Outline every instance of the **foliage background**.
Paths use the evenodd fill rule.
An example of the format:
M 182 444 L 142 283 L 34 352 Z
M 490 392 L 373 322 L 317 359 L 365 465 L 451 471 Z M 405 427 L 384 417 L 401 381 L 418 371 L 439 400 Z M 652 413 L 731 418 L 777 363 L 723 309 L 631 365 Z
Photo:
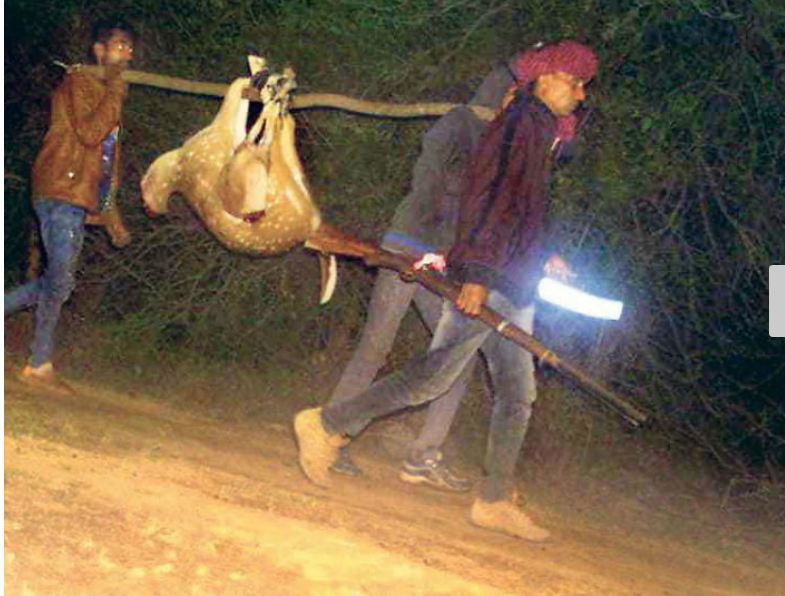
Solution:
M 459 0 L 256 0 L 119 0 L 115 2 L 13 0 L 5 4 L 5 288 L 24 279 L 32 218 L 29 206 L 29 170 L 46 128 L 49 94 L 63 73 L 52 61 L 83 62 L 89 26 L 100 16 L 119 13 L 136 25 L 142 40 L 135 69 L 222 83 L 244 73 L 244 56 L 251 50 L 264 53 L 275 65 L 295 67 L 301 92 L 326 91 L 385 101 L 466 101 L 492 64 L 537 41 L 572 37 L 595 45 L 602 59 L 602 73 L 590 89 L 589 103 L 595 110 L 580 159 L 558 175 L 554 193 L 554 226 L 567 256 L 590 289 L 624 298 L 628 314 L 620 324 L 600 325 L 541 308 L 538 329 L 546 341 L 636 399 L 656 414 L 653 432 L 672 449 L 704 454 L 730 475 L 782 483 L 785 458 L 785 340 L 768 338 L 768 265 L 785 262 L 785 60 L 785 7 L 776 0 L 499 1 Z M 317 265 L 304 250 L 265 260 L 225 252 L 179 200 L 167 218 L 148 221 L 141 208 L 138 183 L 151 160 L 208 123 L 219 105 L 213 100 L 134 86 L 125 109 L 125 184 L 119 199 L 136 242 L 120 253 L 110 248 L 101 232 L 89 235 L 73 308 L 89 314 L 90 325 L 104 332 L 103 359 L 139 357 L 164 364 L 182 358 L 307 374 L 316 354 L 340 364 L 361 327 L 373 273 L 351 263 L 343 264 L 337 298 L 326 308 L 317 307 Z M 405 191 L 427 121 L 380 120 L 327 111 L 298 112 L 299 146 L 313 191 L 328 220 L 363 237 L 378 237 Z M 393 361 L 423 347 L 424 339 L 410 320 Z

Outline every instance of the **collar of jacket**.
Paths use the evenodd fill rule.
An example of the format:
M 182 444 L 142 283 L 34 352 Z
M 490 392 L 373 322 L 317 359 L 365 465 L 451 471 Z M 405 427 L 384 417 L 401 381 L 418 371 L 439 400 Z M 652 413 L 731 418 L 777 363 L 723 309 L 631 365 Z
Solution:
M 558 124 L 558 119 L 548 107 L 533 92 L 533 84 L 519 91 L 519 98 L 522 110 L 528 110 L 535 113 L 543 118 L 543 123 L 551 138 L 549 148 L 549 159 L 556 159 L 559 155 L 564 144 L 557 136 Z
M 555 135 L 557 128 L 557 118 L 551 111 L 533 92 L 533 84 L 527 87 L 519 89 L 519 90 L 513 103 L 520 102 L 522 109 L 528 109 L 544 116 L 547 121 L 549 130 Z
M 593 113 L 593 109 L 580 106 L 576 109 L 575 114 L 577 118 L 574 138 L 570 141 L 565 141 L 556 136 L 558 128 L 558 119 L 548 107 L 538 97 L 533 94 L 533 85 L 528 88 L 520 90 L 524 95 L 525 101 L 531 105 L 536 111 L 546 116 L 549 123 L 549 128 L 554 136 L 551 148 L 551 156 L 554 164 L 559 162 L 565 152 L 565 147 L 571 147 L 578 137 L 584 127 Z M 566 156 L 569 162 L 571 153 L 568 148 Z
M 531 105 L 538 111 L 549 116 L 554 132 L 557 128 L 557 118 L 551 111 L 534 93 L 534 85 L 533 83 L 526 87 L 520 88 L 518 92 L 525 102 Z M 576 139 L 578 134 L 586 124 L 595 110 L 581 105 L 576 109 L 575 114 L 577 118 L 576 131 Z

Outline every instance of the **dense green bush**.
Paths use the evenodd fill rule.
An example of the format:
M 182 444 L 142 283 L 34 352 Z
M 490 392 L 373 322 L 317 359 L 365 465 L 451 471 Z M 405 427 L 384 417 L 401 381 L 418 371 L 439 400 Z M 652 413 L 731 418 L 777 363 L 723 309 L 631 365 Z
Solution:
M 597 46 L 602 60 L 601 74 L 589 90 L 593 114 L 580 160 L 559 174 L 554 195 L 554 222 L 566 255 L 584 275 L 585 284 L 626 299 L 628 314 L 622 324 L 597 325 L 543 308 L 539 330 L 549 342 L 646 404 L 668 438 L 696 446 L 736 474 L 767 472 L 775 480 L 785 464 L 785 347 L 767 336 L 767 267 L 785 261 L 784 144 L 785 116 L 785 16 L 780 2 L 631 1 L 507 2 L 400 0 L 395 2 L 206 0 L 89 2 L 64 1 L 42 11 L 39 3 L 15 0 L 6 4 L 5 209 L 6 285 L 22 278 L 30 219 L 27 184 L 30 166 L 46 127 L 48 94 L 62 73 L 51 61 L 80 62 L 87 30 L 94 17 L 118 10 L 137 25 L 143 40 L 136 69 L 223 83 L 243 73 L 245 53 L 260 50 L 276 65 L 293 65 L 302 92 L 323 91 L 400 102 L 423 100 L 465 101 L 491 64 L 536 41 L 571 36 Z M 126 182 L 120 198 L 137 241 L 122 253 L 111 250 L 101 235 L 90 236 L 81 279 L 104 289 L 100 320 L 129 341 L 148 341 L 152 350 L 192 349 L 219 359 L 258 361 L 326 348 L 336 335 L 355 334 L 361 325 L 372 274 L 354 264 L 341 265 L 342 284 L 333 305 L 317 308 L 316 261 L 302 250 L 273 259 L 255 259 L 226 252 L 181 203 L 164 219 L 149 221 L 140 208 L 138 182 L 151 160 L 209 122 L 218 105 L 215 100 L 134 87 L 126 107 Z M 315 196 L 329 220 L 364 237 L 378 236 L 406 189 L 425 121 L 394 122 L 331 112 L 298 112 L 299 146 Z

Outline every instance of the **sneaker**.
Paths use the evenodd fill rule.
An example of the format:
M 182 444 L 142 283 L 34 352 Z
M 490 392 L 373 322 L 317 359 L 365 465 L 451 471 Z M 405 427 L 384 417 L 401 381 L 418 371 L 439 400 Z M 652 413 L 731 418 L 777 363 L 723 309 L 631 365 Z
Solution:
M 17 375 L 18 380 L 32 388 L 43 390 L 62 395 L 73 395 L 76 393 L 72 386 L 61 378 L 55 371 L 51 362 L 35 367 L 28 364 Z
M 488 502 L 478 498 L 474 501 L 470 513 L 470 520 L 472 524 L 482 528 L 507 534 L 514 537 L 534 542 L 544 542 L 551 536 L 549 531 L 536 525 L 522 510 L 517 507 L 514 501 L 506 501 Z
M 348 444 L 348 439 L 338 435 L 332 435 L 324 428 L 321 418 L 322 408 L 311 408 L 299 412 L 294 418 L 294 428 L 299 450 L 299 461 L 301 468 L 308 479 L 319 486 L 326 487 L 330 485 L 329 469 L 331 465 L 338 457 L 340 448 Z
M 349 453 L 346 448 L 341 448 L 339 452 L 338 456 L 331 466 L 330 470 L 337 473 L 349 476 L 356 477 L 361 476 L 363 473 L 362 469 L 356 464 Z
M 438 489 L 453 492 L 467 492 L 472 488 L 472 483 L 469 479 L 458 477 L 444 462 L 440 451 L 435 458 L 429 458 L 419 461 L 406 460 L 399 474 L 399 478 L 403 481 L 412 484 L 425 484 Z

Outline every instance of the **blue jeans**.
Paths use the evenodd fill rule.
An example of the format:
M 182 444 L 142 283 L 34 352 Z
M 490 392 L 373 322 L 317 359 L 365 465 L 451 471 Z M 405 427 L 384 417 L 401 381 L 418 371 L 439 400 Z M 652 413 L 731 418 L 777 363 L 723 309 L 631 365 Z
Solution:
M 68 299 L 75 285 L 75 274 L 85 235 L 85 210 L 60 201 L 42 198 L 35 201 L 34 207 L 39 220 L 41 237 L 46 256 L 46 268 L 42 276 L 19 287 L 4 296 L 4 315 L 7 316 L 25 308 L 36 305 L 36 321 L 34 337 L 31 347 L 32 356 L 29 363 L 35 368 L 52 360 L 55 332 L 63 303 Z
M 332 394 L 330 403 L 342 403 L 368 389 L 391 351 L 402 320 L 413 300 L 430 332 L 435 330 L 441 314 L 443 300 L 419 284 L 404 282 L 396 272 L 380 268 L 373 290 L 366 321 L 359 343 Z M 425 421 L 420 433 L 411 446 L 410 458 L 415 461 L 435 456 L 446 438 L 458 407 L 467 387 L 478 358 L 473 357 L 449 389 L 439 398 L 430 403 Z
M 487 501 L 507 500 L 512 496 L 515 486 L 515 466 L 524 439 L 536 394 L 533 359 L 531 354 L 497 334 L 481 321 L 465 317 L 453 304 L 445 303 L 433 340 L 427 354 L 412 359 L 401 368 L 373 384 L 369 389 L 347 400 L 328 404 L 323 410 L 322 419 L 326 429 L 331 433 L 357 435 L 374 419 L 397 411 L 403 408 L 435 400 L 450 390 L 476 356 L 477 351 L 481 346 L 486 357 L 495 393 L 485 460 L 486 477 L 480 485 L 480 497 Z M 515 307 L 502 294 L 492 291 L 487 304 L 504 317 L 525 330 L 531 331 L 534 313 L 533 305 L 522 308 Z

